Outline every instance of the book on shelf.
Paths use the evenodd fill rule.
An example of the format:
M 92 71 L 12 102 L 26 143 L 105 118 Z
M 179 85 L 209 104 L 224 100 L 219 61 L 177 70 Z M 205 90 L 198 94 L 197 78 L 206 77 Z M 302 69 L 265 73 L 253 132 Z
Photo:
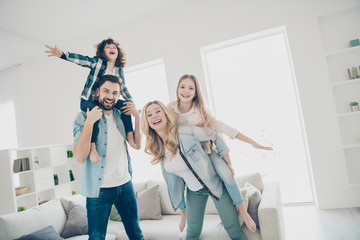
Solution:
M 18 159 L 15 159 L 13 165 L 13 171 L 14 173 L 30 170 L 30 167 L 29 158 L 22 158 Z
M 358 67 L 347 68 L 347 70 L 348 76 L 350 80 L 353 79 L 355 79 L 360 78 L 360 73 L 359 75 L 360 69 L 360 65 L 358 70 Z

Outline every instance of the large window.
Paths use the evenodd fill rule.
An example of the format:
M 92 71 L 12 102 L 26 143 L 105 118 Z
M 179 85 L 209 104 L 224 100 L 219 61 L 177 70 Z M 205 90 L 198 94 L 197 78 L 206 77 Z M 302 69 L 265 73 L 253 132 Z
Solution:
M 16 123 L 15 116 L 15 111 L 13 102 L 6 102 L 8 103 L 4 103 L 0 104 L 0 110 L 2 116 L 4 116 L 0 118 L 0 133 L 1 131 L 0 138 L 0 150 L 2 149 L 15 148 L 18 146 L 17 139 Z
M 307 163 L 308 159 L 306 140 L 302 120 L 301 108 L 298 95 L 285 28 L 279 28 L 203 48 L 202 53 L 211 107 L 218 119 L 238 129 L 244 134 L 261 144 L 274 147 L 273 151 L 258 150 L 248 144 L 235 140 L 226 139 L 231 150 L 230 154 L 236 174 L 246 174 L 252 172 L 259 172 L 263 175 L 265 180 L 275 180 L 280 182 L 283 203 L 309 202 L 313 201 Z
M 132 96 L 135 103 L 138 109 L 142 109 L 145 104 L 150 101 L 157 100 L 161 101 L 166 104 L 169 102 L 169 97 L 164 64 L 162 60 L 156 60 L 154 61 L 131 67 L 125 69 L 125 78 L 127 87 Z M 151 157 L 147 154 L 144 153 L 145 139 L 143 135 L 142 148 L 139 150 L 135 150 L 129 147 L 130 155 L 132 159 L 133 173 L 134 181 L 145 181 L 152 178 L 157 178 L 161 176 L 160 168 L 159 164 L 154 166 L 150 164 Z

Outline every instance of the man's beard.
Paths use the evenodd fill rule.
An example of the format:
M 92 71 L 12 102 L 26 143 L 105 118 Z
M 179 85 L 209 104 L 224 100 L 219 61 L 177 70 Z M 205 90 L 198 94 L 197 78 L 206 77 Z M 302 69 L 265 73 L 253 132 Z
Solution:
M 99 98 L 99 104 L 101 108 L 108 111 L 113 109 L 115 105 L 115 102 L 113 102 L 113 104 L 109 106 L 110 105 L 106 105 L 105 100 L 105 99 L 100 100 Z

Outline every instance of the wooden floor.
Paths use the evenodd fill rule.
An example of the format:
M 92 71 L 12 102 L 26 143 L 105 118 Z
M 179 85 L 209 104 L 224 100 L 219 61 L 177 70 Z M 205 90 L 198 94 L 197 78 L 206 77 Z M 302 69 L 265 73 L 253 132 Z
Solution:
M 331 210 L 318 210 L 315 205 L 305 205 L 301 206 L 284 206 L 283 209 L 285 224 L 286 239 L 290 240 L 360 240 L 360 208 L 339 209 Z

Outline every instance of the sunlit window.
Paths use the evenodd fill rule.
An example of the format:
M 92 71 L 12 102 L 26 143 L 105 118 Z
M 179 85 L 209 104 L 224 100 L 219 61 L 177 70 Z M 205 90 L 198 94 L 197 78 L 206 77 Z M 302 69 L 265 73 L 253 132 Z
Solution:
M 261 144 L 274 147 L 274 151 L 259 150 L 246 143 L 235 140 L 226 139 L 230 149 L 230 156 L 235 170 L 238 175 L 259 172 L 264 176 L 264 180 L 277 180 L 280 184 L 283 203 L 308 202 L 313 202 L 309 178 L 306 140 L 303 127 L 301 110 L 298 95 L 285 28 L 280 28 L 273 31 L 264 32 L 223 43 L 203 48 L 202 53 L 206 76 L 208 90 L 210 97 L 210 104 L 218 119 L 237 129 L 242 133 Z
M 166 104 L 169 102 L 169 97 L 164 64 L 162 60 L 156 60 L 147 63 L 127 68 L 124 73 L 127 87 L 132 96 L 135 103 L 138 109 L 142 109 L 145 104 L 150 101 L 157 100 L 161 101 Z M 161 177 L 160 166 L 158 165 L 153 166 L 150 163 L 151 158 L 148 154 L 144 153 L 145 139 L 143 135 L 142 147 L 141 150 L 135 150 L 129 147 L 130 155 L 132 160 L 133 172 L 133 177 L 134 181 L 145 181 L 149 179 Z

